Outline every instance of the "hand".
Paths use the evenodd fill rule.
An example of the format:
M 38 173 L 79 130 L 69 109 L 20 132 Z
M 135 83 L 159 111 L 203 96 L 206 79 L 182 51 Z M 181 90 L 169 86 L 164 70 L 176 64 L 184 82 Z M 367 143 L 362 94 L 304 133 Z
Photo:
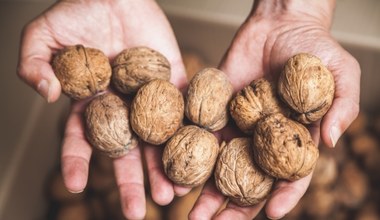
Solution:
M 307 52 L 315 55 L 321 58 L 323 62 L 334 75 L 336 89 L 333 104 L 321 122 L 313 124 L 309 128 L 315 143 L 318 144 L 320 137 L 327 146 L 333 147 L 342 133 L 356 117 L 359 110 L 360 68 L 356 60 L 333 39 L 329 32 L 334 5 L 334 1 L 313 1 L 291 0 L 285 1 L 280 0 L 256 1 L 251 14 L 239 30 L 219 67 L 228 74 L 237 92 L 253 80 L 264 76 L 271 78 L 277 77 L 286 61 L 296 53 Z M 190 214 L 190 219 L 211 219 L 214 215 L 215 219 L 252 219 L 265 206 L 266 215 L 270 218 L 275 219 L 281 218 L 294 207 L 305 192 L 311 179 L 311 175 L 294 182 L 278 181 L 274 187 L 268 200 L 257 205 L 243 208 L 229 202 L 226 208 L 216 216 L 216 212 L 225 199 L 217 190 L 213 182 L 208 182 Z M 226 140 L 231 138 L 230 129 L 223 129 L 222 134 Z
M 111 60 L 125 48 L 144 45 L 157 50 L 164 54 L 170 62 L 172 67 L 172 74 L 171 81 L 179 88 L 183 87 L 186 82 L 186 75 L 176 40 L 169 24 L 161 10 L 153 0 L 144 0 L 140 1 L 130 0 L 93 0 L 71 1 L 67 0 L 58 2 L 27 25 L 23 31 L 20 52 L 18 71 L 20 77 L 50 102 L 56 101 L 60 95 L 61 91 L 60 84 L 55 75 L 49 62 L 56 51 L 68 45 L 82 44 L 86 46 L 101 49 Z M 164 176 L 161 159 L 162 152 L 159 147 L 145 146 L 142 150 L 140 146 L 130 151 L 126 156 L 114 160 L 115 173 L 120 192 L 123 210 L 126 217 L 132 219 L 142 219 L 145 214 L 145 198 L 141 150 L 145 155 L 153 200 L 161 205 L 167 204 L 173 199 L 174 194 L 181 195 L 187 193 L 189 189 L 174 185 Z M 67 189 L 72 192 L 82 192 L 87 184 L 89 165 L 92 149 L 86 140 L 84 134 L 82 115 L 86 101 L 73 101 L 70 115 L 67 123 L 62 150 L 62 172 Z

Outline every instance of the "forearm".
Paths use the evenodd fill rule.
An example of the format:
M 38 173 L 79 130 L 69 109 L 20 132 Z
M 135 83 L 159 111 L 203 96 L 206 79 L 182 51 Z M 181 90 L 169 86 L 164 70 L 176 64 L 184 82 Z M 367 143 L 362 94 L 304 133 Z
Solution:
M 252 11 L 250 17 L 268 17 L 275 18 L 278 16 L 289 16 L 290 18 L 295 15 L 298 15 L 295 17 L 305 16 L 305 19 L 308 19 L 313 22 L 317 22 L 329 29 L 331 25 L 336 2 L 336 0 L 255 0 Z

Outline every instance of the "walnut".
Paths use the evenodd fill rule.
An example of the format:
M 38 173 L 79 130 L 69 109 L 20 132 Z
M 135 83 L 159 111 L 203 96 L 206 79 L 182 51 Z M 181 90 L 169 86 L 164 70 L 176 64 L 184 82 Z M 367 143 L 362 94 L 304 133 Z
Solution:
M 97 49 L 84 47 L 83 45 L 78 45 L 74 46 L 68 46 L 58 52 L 52 62 L 52 66 L 55 73 L 61 84 L 63 92 L 73 99 L 83 99 L 92 96 L 101 91 L 105 91 L 110 82 L 112 71 L 107 57 L 104 53 Z
M 142 140 L 152 144 L 158 145 L 167 141 L 178 129 L 182 124 L 184 113 L 184 101 L 181 92 L 172 84 L 165 80 L 157 79 L 149 82 L 140 88 L 133 101 L 131 107 L 131 124 L 132 128 Z
M 324 153 L 320 153 L 319 157 L 316 164 L 310 184 L 312 187 L 321 188 L 326 188 L 334 184 L 335 183 L 338 176 L 338 165 L 335 158 L 330 154 Z
M 258 120 L 262 118 L 271 114 L 280 112 L 286 115 L 288 115 L 287 111 L 277 99 L 276 85 L 272 82 L 268 81 L 263 78 L 252 81 L 249 86 L 245 86 L 232 100 L 230 106 L 230 112 L 232 117 L 238 126 L 243 132 L 248 134 L 252 134 L 254 127 Z
M 186 98 L 185 115 L 194 123 L 211 131 L 216 131 L 224 127 L 228 121 L 228 114 L 227 107 L 233 93 L 233 88 L 226 75 L 220 70 L 213 68 L 205 68 L 195 75 L 190 82 Z
M 340 203 L 347 207 L 352 208 L 356 208 L 360 207 L 367 197 L 368 193 L 370 193 L 369 189 L 370 183 L 368 177 L 364 171 L 360 169 L 356 163 L 352 161 L 348 161 L 342 168 L 335 190 L 335 196 Z
M 166 175 L 175 183 L 179 185 L 193 187 L 203 184 L 211 175 L 218 155 L 219 147 L 218 141 L 214 135 L 206 130 L 193 125 L 185 126 L 178 130 L 175 134 L 167 143 L 164 150 L 162 158 Z
M 334 84 L 334 78 L 330 71 L 325 67 L 319 58 L 310 54 L 302 53 L 294 56 L 288 60 L 280 77 L 278 84 L 278 91 L 279 95 L 294 111 L 292 115 L 293 118 L 302 123 L 307 124 L 314 122 L 322 118 L 331 106 L 334 96 L 335 85 Z
M 276 113 L 260 120 L 257 124 L 254 131 L 254 158 L 257 163 L 265 172 L 274 177 L 293 181 L 306 176 L 311 173 L 315 165 L 319 155 L 319 152 L 310 135 L 309 131 L 301 124 L 287 118 L 280 113 Z
M 142 47 L 135 47 L 124 50 L 116 57 L 113 63 L 113 68 L 112 83 L 117 90 L 125 94 L 129 94 L 136 93 L 139 88 L 144 84 L 154 79 L 170 80 L 171 70 L 170 64 L 166 57 L 157 51 L 150 48 L 141 46 Z
M 137 139 L 132 132 L 129 123 L 129 111 L 127 105 L 117 96 L 111 93 L 105 93 L 94 98 L 87 107 L 85 111 L 86 133 L 87 138 L 92 145 L 96 148 L 107 154 L 111 157 L 119 157 L 125 155 L 130 150 L 137 146 Z
M 307 192 L 304 199 L 303 204 L 305 208 L 306 213 L 310 216 L 316 217 L 314 218 L 316 219 L 329 219 L 328 216 L 333 212 L 337 205 L 336 198 L 334 195 L 334 191 L 332 189 L 326 188 L 318 188 Z
M 227 145 L 223 146 L 217 161 L 215 171 L 215 177 L 216 185 L 220 192 L 229 198 L 235 203 L 241 206 L 247 206 L 254 205 L 266 199 L 270 193 L 274 180 L 274 179 L 263 172 L 254 162 L 252 148 L 252 140 L 248 138 L 234 138 Z

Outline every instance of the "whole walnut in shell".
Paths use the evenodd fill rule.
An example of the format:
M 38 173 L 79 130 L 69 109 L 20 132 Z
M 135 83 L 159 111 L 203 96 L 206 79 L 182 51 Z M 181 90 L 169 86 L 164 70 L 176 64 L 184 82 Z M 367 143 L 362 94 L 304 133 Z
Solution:
M 278 91 L 279 95 L 292 110 L 295 110 L 291 117 L 304 124 L 309 124 L 322 118 L 326 113 L 332 104 L 335 88 L 334 78 L 332 74 L 323 64 L 319 58 L 310 54 L 302 53 L 294 56 L 288 60 L 280 77 L 278 83 Z
M 218 141 L 214 135 L 206 130 L 193 125 L 185 126 L 178 130 L 175 134 L 167 143 L 164 150 L 162 158 L 166 175 L 175 183 L 179 185 L 193 187 L 203 184 L 211 175 L 218 155 L 219 149 Z
M 135 47 L 124 50 L 119 54 L 118 54 L 113 63 L 112 68 L 113 69 L 112 82 L 116 89 L 121 92 L 125 94 L 130 94 L 134 93 L 144 84 L 154 79 L 170 80 L 171 70 L 170 64 L 166 57 L 157 51 L 150 48 L 141 46 L 142 47 Z
M 216 131 L 224 127 L 228 121 L 228 105 L 233 93 L 233 88 L 226 75 L 220 70 L 213 68 L 205 68 L 196 74 L 189 83 L 189 87 L 187 93 L 185 108 L 185 115 L 194 123 L 211 131 Z
M 248 134 L 252 134 L 254 127 L 259 119 L 260 119 L 271 114 L 280 112 L 286 115 L 288 113 L 282 104 L 278 101 L 276 85 L 274 83 L 267 80 L 263 78 L 252 81 L 249 86 L 245 86 L 232 100 L 230 106 L 230 112 L 232 117 L 238 126 L 243 132 Z
M 111 93 L 104 93 L 94 98 L 87 107 L 85 111 L 86 133 L 87 138 L 91 145 L 105 153 L 111 157 L 119 157 L 124 155 L 137 146 L 137 139 L 132 132 L 129 122 L 129 111 L 127 105 L 117 96 Z
M 97 49 L 85 47 L 82 45 L 76 45 L 74 46 L 69 46 L 64 48 L 57 53 L 52 61 L 52 66 L 56 76 L 59 79 L 63 92 L 72 98 L 78 100 L 90 97 L 101 91 L 106 90 L 110 82 L 112 71 L 107 56 L 101 51 Z
M 234 138 L 227 145 L 223 146 L 220 153 L 216 164 L 215 175 L 216 186 L 222 194 L 228 197 L 235 203 L 241 206 L 247 206 L 254 205 L 266 199 L 270 192 L 274 181 L 274 179 L 262 171 L 255 163 L 253 159 L 252 144 L 252 140 L 249 138 Z
M 182 124 L 184 113 L 184 101 L 181 92 L 172 84 L 165 80 L 157 79 L 149 82 L 139 89 L 131 105 L 131 124 L 132 128 L 141 139 L 149 143 L 157 145 L 164 143 L 175 133 Z
M 317 161 L 319 154 L 318 148 L 313 141 L 308 130 L 301 124 L 287 118 L 280 113 L 276 113 L 260 120 L 257 124 L 254 131 L 254 157 L 257 164 L 268 174 L 279 179 L 296 180 L 306 176 L 311 173 Z
M 325 153 L 321 151 L 313 173 L 313 176 L 310 183 L 311 186 L 317 188 L 327 188 L 335 183 L 338 176 L 338 165 L 336 159 L 333 155 Z

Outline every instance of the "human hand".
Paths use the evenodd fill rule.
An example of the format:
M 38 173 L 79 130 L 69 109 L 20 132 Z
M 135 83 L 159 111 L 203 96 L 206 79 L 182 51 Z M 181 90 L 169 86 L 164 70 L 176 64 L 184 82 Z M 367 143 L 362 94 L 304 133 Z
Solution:
M 112 60 L 123 49 L 135 46 L 147 46 L 159 51 L 165 55 L 171 63 L 172 71 L 171 82 L 175 84 L 178 88 L 182 88 L 186 82 L 186 76 L 180 53 L 174 35 L 166 18 L 154 0 L 135 1 L 131 0 L 93 0 L 71 1 L 67 0 L 58 2 L 27 25 L 23 31 L 19 58 L 18 71 L 19 77 L 36 90 L 49 102 L 54 102 L 59 98 L 61 91 L 60 83 L 55 76 L 50 63 L 53 54 L 64 46 L 79 44 L 100 49 Z M 161 205 L 167 204 L 173 199 L 174 194 L 181 195 L 186 194 L 190 189 L 174 185 L 164 175 L 161 162 L 162 148 L 145 144 L 146 146 L 133 149 L 125 156 L 114 160 L 115 173 L 121 197 L 123 211 L 126 217 L 132 219 L 142 219 L 145 214 L 145 198 L 142 162 L 142 151 L 145 155 L 152 196 L 155 202 Z M 92 148 L 85 139 L 83 123 L 83 113 L 86 101 L 73 101 L 70 115 L 67 122 L 62 151 L 62 172 L 67 189 L 72 192 L 82 192 L 86 185 Z
M 251 14 L 238 31 L 229 49 L 220 64 L 220 68 L 227 73 L 236 91 L 241 89 L 253 80 L 264 76 L 273 79 L 277 77 L 287 60 L 294 55 L 301 52 L 311 53 L 321 58 L 322 62 L 327 66 L 334 76 L 336 87 L 334 101 L 329 111 L 320 122 L 310 125 L 309 130 L 317 146 L 320 138 L 328 146 L 333 147 L 340 136 L 357 116 L 359 109 L 360 75 L 360 68 L 356 60 L 333 39 L 329 32 L 335 1 L 329 1 L 275 0 L 265 1 L 255 1 Z M 213 182 L 209 181 L 201 194 L 190 215 L 190 219 L 209 219 L 215 217 L 215 219 L 252 219 L 264 206 L 267 217 L 274 219 L 281 218 L 293 208 L 306 191 L 311 179 L 311 174 L 306 177 L 293 182 L 281 180 L 276 183 L 270 196 L 266 201 L 252 207 L 240 207 L 230 202 L 225 209 L 216 216 L 217 211 L 225 199 L 218 191 Z M 221 132 L 222 138 L 229 140 L 234 136 L 231 132 L 231 128 L 226 128 Z

